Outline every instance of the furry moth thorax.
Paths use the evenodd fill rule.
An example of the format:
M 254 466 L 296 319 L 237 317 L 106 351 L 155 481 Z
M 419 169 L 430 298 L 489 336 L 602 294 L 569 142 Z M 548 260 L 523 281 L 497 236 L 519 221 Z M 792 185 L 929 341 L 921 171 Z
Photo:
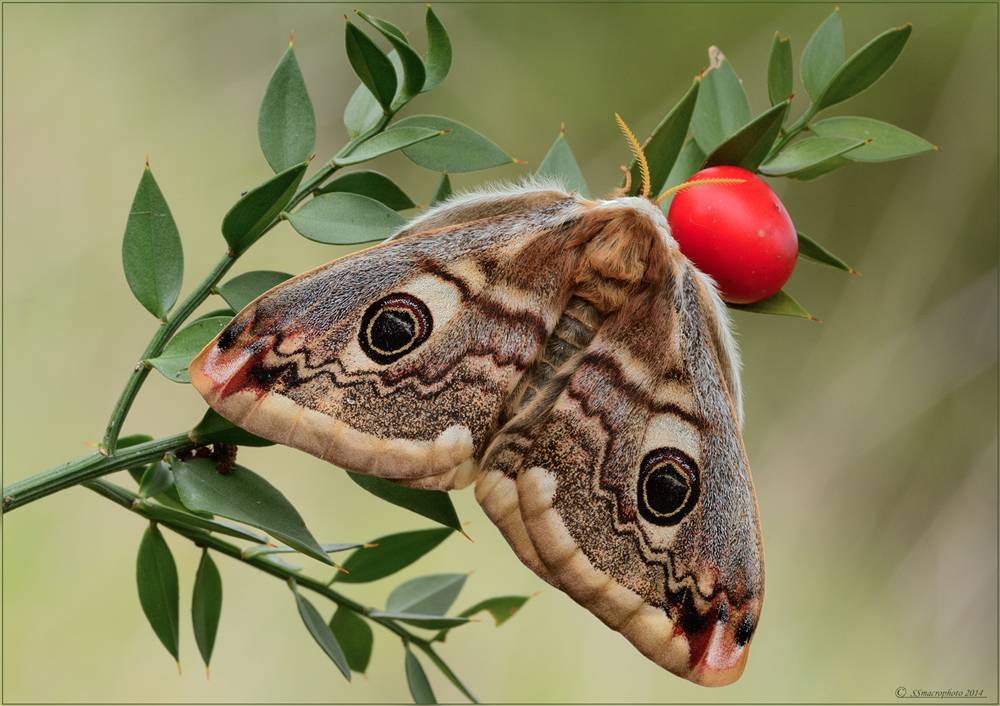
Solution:
M 551 183 L 530 182 L 518 187 L 497 187 L 451 199 L 413 221 L 384 243 L 312 270 L 267 292 L 243 310 L 191 364 L 191 381 L 219 413 L 253 433 L 309 452 L 339 466 L 415 487 L 449 490 L 476 482 L 476 498 L 524 563 L 621 633 L 656 664 L 706 686 L 731 683 L 742 674 L 763 598 L 763 558 L 754 492 L 740 434 L 739 362 L 726 311 L 711 282 L 679 252 L 661 210 L 646 198 L 585 199 Z

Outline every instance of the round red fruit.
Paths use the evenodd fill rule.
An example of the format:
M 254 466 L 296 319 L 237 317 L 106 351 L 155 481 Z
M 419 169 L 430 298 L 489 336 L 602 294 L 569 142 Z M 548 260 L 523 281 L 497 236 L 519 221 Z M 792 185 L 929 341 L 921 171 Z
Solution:
M 730 178 L 743 179 L 742 183 L 724 183 L 697 185 L 679 191 L 674 197 L 667 217 L 672 233 L 682 251 L 700 270 L 714 279 L 724 300 L 736 304 L 750 304 L 769 298 L 780 290 L 792 274 L 798 253 L 797 234 L 787 211 L 770 187 L 757 175 L 738 167 L 718 166 L 700 171 L 688 180 Z

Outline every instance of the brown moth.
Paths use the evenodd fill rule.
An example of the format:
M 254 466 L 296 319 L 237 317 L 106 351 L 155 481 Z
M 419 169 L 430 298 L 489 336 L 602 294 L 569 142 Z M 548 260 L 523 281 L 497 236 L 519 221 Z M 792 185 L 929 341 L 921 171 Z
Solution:
M 744 668 L 763 599 L 763 557 L 755 495 L 742 441 L 739 361 L 726 310 L 712 282 L 680 253 L 661 210 L 645 196 L 589 200 L 551 183 L 531 182 L 460 196 L 429 210 L 382 244 L 344 257 L 277 286 L 246 307 L 190 365 L 191 381 L 216 411 L 245 429 L 350 469 L 418 488 L 453 490 L 476 482 L 476 498 L 525 565 L 625 636 L 643 654 L 669 671 L 703 685 L 725 685 L 738 679 Z

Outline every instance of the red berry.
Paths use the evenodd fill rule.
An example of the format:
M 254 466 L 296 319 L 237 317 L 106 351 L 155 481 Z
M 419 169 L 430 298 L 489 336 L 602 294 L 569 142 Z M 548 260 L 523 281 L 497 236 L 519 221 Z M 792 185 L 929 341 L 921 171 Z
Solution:
M 675 195 L 667 217 L 673 235 L 682 251 L 700 270 L 714 279 L 724 300 L 736 304 L 750 304 L 769 298 L 780 290 L 790 277 L 796 263 L 798 243 L 795 229 L 783 205 L 768 185 L 757 175 L 738 167 L 716 166 L 698 172 L 687 181 L 715 178 L 743 178 L 743 183 L 704 184 L 683 189 Z

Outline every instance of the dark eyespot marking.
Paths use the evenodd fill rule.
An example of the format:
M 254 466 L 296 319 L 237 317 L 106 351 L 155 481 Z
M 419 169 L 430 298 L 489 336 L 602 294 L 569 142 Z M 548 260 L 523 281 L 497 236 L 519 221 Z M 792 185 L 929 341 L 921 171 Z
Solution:
M 362 317 L 359 335 L 359 344 L 366 355 L 375 362 L 384 365 L 394 362 L 418 347 L 429 337 L 433 328 L 433 320 L 429 308 L 420 300 L 409 294 L 398 293 L 388 295 L 369 306 Z
M 644 458 L 640 467 L 637 492 L 639 513 L 648 521 L 659 526 L 672 526 L 678 524 L 694 507 L 698 500 L 700 489 L 698 466 L 688 455 L 676 448 L 660 448 L 650 451 Z

